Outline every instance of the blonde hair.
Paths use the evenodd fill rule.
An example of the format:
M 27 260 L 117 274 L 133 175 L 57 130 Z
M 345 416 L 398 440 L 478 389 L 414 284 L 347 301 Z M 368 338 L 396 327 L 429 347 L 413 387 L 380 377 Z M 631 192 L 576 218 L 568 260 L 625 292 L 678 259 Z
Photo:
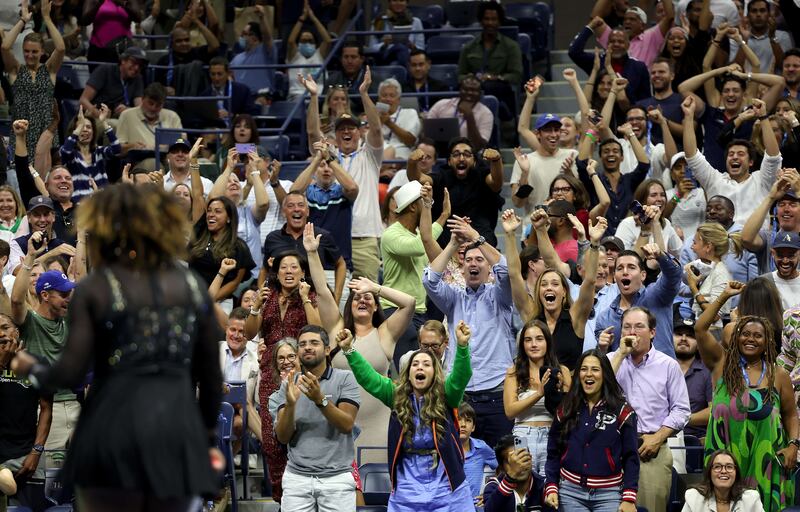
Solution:
M 415 412 L 411 397 L 414 393 L 409 375 L 411 370 L 412 363 L 418 355 L 425 354 L 429 356 L 433 363 L 434 372 L 433 381 L 423 395 L 423 403 L 420 412 L 420 424 L 433 428 L 432 422 L 436 422 L 435 434 L 439 439 L 443 439 L 445 432 L 445 423 L 447 419 L 447 411 L 448 407 L 445 401 L 444 372 L 436 356 L 429 350 L 418 350 L 413 353 L 400 377 L 395 389 L 394 400 L 394 410 L 405 434 L 405 438 L 410 444 L 416 428 L 414 420 Z
M 697 230 L 696 233 L 703 242 L 711 244 L 713 248 L 715 256 L 721 259 L 733 248 L 734 253 L 737 257 L 741 257 L 743 251 L 742 238 L 740 233 L 729 233 L 721 224 L 714 222 L 708 222 L 700 225 Z

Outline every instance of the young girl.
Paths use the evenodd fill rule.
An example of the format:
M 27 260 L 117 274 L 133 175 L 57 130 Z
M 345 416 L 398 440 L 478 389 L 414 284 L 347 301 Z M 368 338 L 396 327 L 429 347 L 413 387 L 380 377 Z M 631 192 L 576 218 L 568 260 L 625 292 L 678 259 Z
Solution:
M 339 330 L 336 341 L 345 355 L 358 383 L 370 394 L 392 409 L 388 437 L 388 455 L 390 460 L 392 491 L 388 506 L 390 512 L 415 512 L 421 510 L 441 512 L 462 512 L 474 509 L 473 499 L 464 471 L 464 453 L 461 445 L 456 409 L 460 403 L 467 384 L 472 374 L 468 344 L 471 334 L 470 327 L 461 320 L 455 330 L 458 345 L 452 370 L 445 379 L 444 372 L 435 355 L 428 350 L 417 350 L 412 356 L 397 383 L 377 373 L 372 367 L 353 347 L 353 336 L 348 329 Z

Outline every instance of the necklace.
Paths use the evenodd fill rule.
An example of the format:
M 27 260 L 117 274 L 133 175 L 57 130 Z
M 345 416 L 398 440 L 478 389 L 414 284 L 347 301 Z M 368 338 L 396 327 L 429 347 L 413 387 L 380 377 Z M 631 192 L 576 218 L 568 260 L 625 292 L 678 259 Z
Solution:
M 751 364 L 747 363 L 743 356 L 740 360 L 740 365 L 744 379 L 746 383 L 749 388 L 758 388 L 761 384 L 765 376 L 766 372 L 766 363 L 762 358 L 760 361 L 762 367 L 761 374 L 758 380 L 755 385 L 751 384 L 751 383 L 747 369 L 754 367 L 756 363 Z

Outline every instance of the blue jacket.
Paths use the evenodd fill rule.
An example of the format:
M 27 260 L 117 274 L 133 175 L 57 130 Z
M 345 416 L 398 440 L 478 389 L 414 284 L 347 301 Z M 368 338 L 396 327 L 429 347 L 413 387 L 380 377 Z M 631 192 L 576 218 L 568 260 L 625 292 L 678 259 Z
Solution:
M 629 81 L 626 87 L 626 93 L 632 104 L 651 96 L 649 73 L 646 64 L 625 55 L 621 75 Z M 576 36 L 571 43 L 568 50 L 568 54 L 575 64 L 586 72 L 590 74 L 594 64 L 594 53 L 585 51 L 584 49 L 589 39 L 593 34 L 592 30 L 585 26 Z M 608 56 L 608 52 L 604 52 L 601 58 L 601 69 L 604 65 L 604 61 Z
M 635 412 L 626 402 L 620 411 L 610 411 L 602 400 L 590 412 L 585 401 L 578 415 L 578 421 L 567 438 L 566 445 L 563 451 L 558 448 L 564 418 L 563 406 L 559 406 L 550 429 L 545 468 L 546 480 L 545 495 L 558 492 L 558 485 L 561 478 L 583 487 L 592 488 L 604 488 L 622 485 L 622 500 L 636 502 L 640 464 L 638 453 L 637 423 Z
M 484 512 L 517 512 L 516 503 L 514 492 L 518 484 L 511 482 L 506 475 L 502 475 L 502 478 L 492 477 L 487 483 L 484 489 L 483 495 L 484 499 Z M 552 511 L 553 509 L 543 504 L 544 494 L 544 481 L 538 474 L 534 473 L 531 476 L 530 486 L 525 496 L 525 501 L 522 509 L 526 512 L 535 511 Z
M 260 115 L 261 111 L 260 108 L 255 102 L 255 97 L 248 86 L 242 83 L 229 80 L 230 92 L 231 100 L 224 100 L 226 110 L 233 116 L 240 114 Z M 216 94 L 210 84 L 201 94 L 201 96 L 215 97 Z M 228 85 L 224 86 L 227 92 Z

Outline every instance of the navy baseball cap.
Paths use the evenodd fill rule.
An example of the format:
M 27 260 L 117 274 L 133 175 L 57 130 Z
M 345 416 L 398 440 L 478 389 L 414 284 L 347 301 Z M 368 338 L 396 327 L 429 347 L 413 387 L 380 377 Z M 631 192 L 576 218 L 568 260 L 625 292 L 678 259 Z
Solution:
M 548 124 L 552 123 L 556 123 L 560 126 L 562 123 L 560 117 L 554 114 L 549 113 L 541 116 L 536 120 L 535 127 L 536 131 L 541 129 Z
M 37 295 L 44 291 L 55 290 L 61 292 L 68 292 L 75 288 L 76 284 L 68 279 L 66 275 L 59 271 L 51 270 L 41 274 L 38 279 L 35 288 Z
M 44 207 L 54 211 L 54 206 L 53 201 L 48 197 L 39 195 L 31 198 L 28 204 L 27 209 L 29 212 L 38 207 Z
M 788 248 L 800 250 L 800 235 L 794 232 L 778 231 L 773 239 L 772 249 L 784 248 Z

